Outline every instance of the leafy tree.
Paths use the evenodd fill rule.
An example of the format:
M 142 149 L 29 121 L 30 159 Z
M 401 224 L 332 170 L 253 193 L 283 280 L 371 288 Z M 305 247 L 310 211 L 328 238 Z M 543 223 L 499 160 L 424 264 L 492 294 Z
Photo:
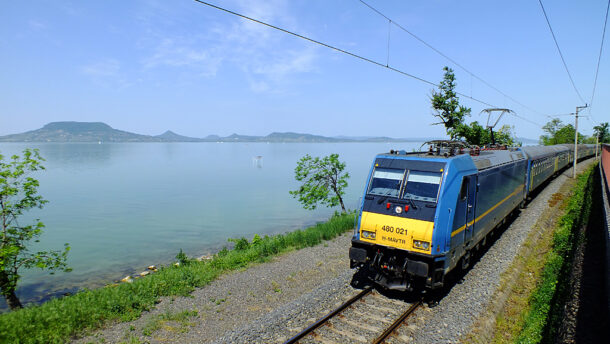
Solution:
M 593 128 L 595 133 L 593 137 L 597 136 L 599 139 L 599 143 L 610 143 L 610 134 L 609 123 L 605 122 L 598 125 Z
M 27 246 L 31 241 L 40 242 L 37 238 L 41 235 L 44 224 L 37 219 L 31 225 L 24 225 L 18 222 L 18 218 L 30 209 L 43 207 L 47 202 L 38 193 L 39 182 L 28 175 L 44 168 L 40 163 L 45 160 L 39 155 L 38 150 L 25 149 L 22 157 L 14 155 L 4 163 L 4 156 L 0 155 L 0 223 L 1 227 L 0 250 L 0 292 L 6 299 L 8 304 L 11 309 L 21 308 L 22 306 L 15 292 L 20 277 L 19 270 L 23 268 L 38 268 L 50 270 L 52 274 L 56 270 L 71 271 L 66 265 L 67 254 L 70 248 L 66 243 L 63 251 L 48 251 L 30 252 Z
M 460 105 L 455 89 L 456 85 L 454 71 L 446 65 L 443 69 L 445 73 L 443 79 L 439 85 L 439 92 L 433 90 L 431 100 L 432 108 L 437 112 L 433 115 L 442 121 L 434 124 L 443 124 L 451 140 L 463 139 L 470 144 L 482 146 L 492 143 L 491 136 L 489 130 L 476 121 L 469 124 L 464 123 L 466 119 L 471 113 L 471 109 Z M 511 127 L 505 124 L 498 132 L 494 132 L 494 137 L 496 143 L 510 146 L 516 144 Z
M 348 184 L 349 173 L 343 172 L 345 168 L 345 163 L 340 162 L 338 154 L 332 154 L 323 158 L 313 157 L 307 154 L 297 162 L 297 166 L 295 169 L 295 179 L 303 183 L 299 189 L 289 192 L 293 197 L 298 199 L 302 203 L 304 208 L 312 210 L 317 208 L 318 203 L 323 204 L 329 207 L 340 205 L 343 213 L 347 212 L 346 211 L 343 200 L 344 190 Z
M 448 134 L 452 140 L 458 139 L 465 136 L 463 135 L 466 128 L 463 128 L 465 117 L 470 115 L 471 109 L 460 105 L 456 92 L 454 90 L 456 86 L 455 77 L 453 70 L 446 66 L 443 69 L 445 73 L 443 79 L 439 85 L 439 92 L 433 90 L 431 99 L 432 107 L 436 112 L 434 116 L 439 118 L 442 122 L 434 124 L 443 124 Z
M 553 119 L 546 124 L 542 129 L 549 134 L 540 136 L 540 142 L 544 145 L 551 145 L 569 143 L 574 143 L 575 131 L 574 126 L 570 124 L 564 125 L 561 120 L 557 119 Z M 582 134 L 579 133 L 579 143 L 582 143 L 585 138 Z

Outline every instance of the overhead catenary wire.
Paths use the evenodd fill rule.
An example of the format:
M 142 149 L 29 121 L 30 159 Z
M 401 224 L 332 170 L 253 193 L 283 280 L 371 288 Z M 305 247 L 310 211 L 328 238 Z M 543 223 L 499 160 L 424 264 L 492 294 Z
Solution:
M 590 101 L 589 113 L 591 110 L 592 105 L 593 107 L 593 102 L 595 94 L 597 81 L 598 79 L 598 74 L 602 55 L 604 43 L 606 29 L 607 25 L 608 15 L 610 8 L 610 0 L 608 2 L 608 3 L 605 16 L 604 24 L 603 28 L 599 54 L 597 64 L 594 81 L 592 93 Z
M 240 17 L 274 29 L 294 36 L 339 52 L 356 58 L 401 74 L 432 86 L 438 87 L 439 85 L 433 82 L 414 75 L 385 64 L 363 56 L 331 45 L 305 36 L 279 27 L 262 21 L 215 5 L 202 0 L 193 0 L 196 2 Z M 488 106 L 494 107 L 495 106 L 484 101 L 459 92 L 455 92 L 456 94 Z
M 193 0 L 196 2 L 210 7 L 242 18 L 268 27 L 282 32 L 305 40 L 310 42 L 350 56 L 375 65 L 388 69 L 392 71 L 435 87 L 439 87 L 438 84 L 422 78 L 401 70 L 366 57 L 357 54 L 331 45 L 308 37 L 271 24 L 222 7 L 212 4 L 202 0 Z M 497 107 L 497 106 L 460 92 L 454 92 L 458 95 L 490 107 Z M 541 125 L 526 118 L 513 114 L 521 119 L 537 126 L 542 127 Z
M 586 102 L 581 95 L 577 88 L 570 72 L 564 58 L 560 48 L 553 30 L 542 2 L 542 0 L 538 0 L 540 5 L 547 23 L 558 51 L 561 59 L 563 63 L 565 69 L 569 77 L 571 83 L 575 91 L 582 103 L 586 103 Z
M 433 46 L 424 40 L 407 29 L 399 23 L 389 17 L 371 5 L 366 2 L 362 0 L 357 0 L 367 7 L 376 13 L 389 21 L 389 22 L 408 34 L 423 44 L 461 69 L 484 84 L 522 107 L 539 115 L 543 116 L 550 117 L 520 102 L 483 79 L 456 61 Z

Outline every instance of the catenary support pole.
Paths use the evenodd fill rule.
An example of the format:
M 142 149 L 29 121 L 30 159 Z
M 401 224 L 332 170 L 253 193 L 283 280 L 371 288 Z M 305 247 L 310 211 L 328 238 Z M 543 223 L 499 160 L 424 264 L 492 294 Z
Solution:
M 598 154 L 599 138 L 599 134 L 597 134 L 596 137 L 596 145 L 595 156 L 595 160 L 599 159 L 598 158 Z
M 576 178 L 576 169 L 578 157 L 578 113 L 580 109 L 583 109 L 588 107 L 587 103 L 583 106 L 578 106 L 576 107 L 575 120 L 575 136 L 574 151 L 573 172 L 573 178 Z

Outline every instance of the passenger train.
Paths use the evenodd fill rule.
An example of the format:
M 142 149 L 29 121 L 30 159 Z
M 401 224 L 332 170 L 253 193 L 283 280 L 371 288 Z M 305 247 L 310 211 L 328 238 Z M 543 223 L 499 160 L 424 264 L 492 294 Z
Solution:
M 372 272 L 369 277 L 384 288 L 398 290 L 411 290 L 416 286 L 428 289 L 435 289 L 443 286 L 446 275 L 457 266 L 465 268 L 469 265 L 471 252 L 485 243 L 492 230 L 500 226 L 513 211 L 524 205 L 530 195 L 538 190 L 545 181 L 574 161 L 574 145 L 532 146 L 513 148 L 472 148 L 461 142 L 451 141 L 432 141 L 429 151 L 409 153 L 402 151 L 394 151 L 376 156 L 369 174 L 349 254 L 351 268 L 366 266 Z M 595 154 L 595 145 L 578 145 L 578 160 Z

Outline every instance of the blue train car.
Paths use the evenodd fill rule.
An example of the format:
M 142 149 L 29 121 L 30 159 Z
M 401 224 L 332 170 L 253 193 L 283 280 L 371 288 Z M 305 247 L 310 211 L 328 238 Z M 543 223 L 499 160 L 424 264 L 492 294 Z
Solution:
M 464 265 L 468 264 L 470 253 L 506 216 L 523 202 L 526 196 L 526 182 L 527 160 L 525 154 L 519 150 L 478 150 L 462 149 L 451 145 L 422 153 L 397 153 L 381 154 L 376 157 L 369 176 L 356 229 L 350 250 L 351 267 L 366 265 L 375 272 L 374 281 L 388 289 L 409 290 L 418 283 L 430 289 L 443 286 L 444 276 L 460 262 Z
M 571 154 L 569 148 L 560 144 L 555 146 L 527 146 L 520 149 L 528 156 L 527 190 L 528 194 L 532 192 L 553 175 L 568 165 L 571 159 Z

